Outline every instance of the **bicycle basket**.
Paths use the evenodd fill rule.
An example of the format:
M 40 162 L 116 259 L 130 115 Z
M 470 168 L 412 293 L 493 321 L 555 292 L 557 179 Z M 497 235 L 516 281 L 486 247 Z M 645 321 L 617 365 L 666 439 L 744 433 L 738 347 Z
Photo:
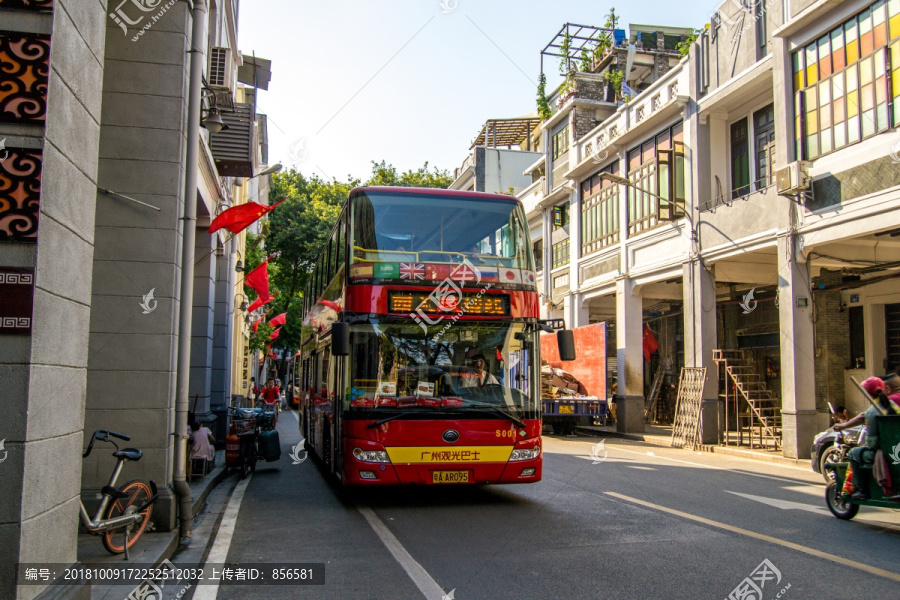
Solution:
M 256 428 L 256 418 L 240 419 L 236 418 L 232 420 L 235 429 L 235 433 L 239 436 L 251 434 L 255 432 Z

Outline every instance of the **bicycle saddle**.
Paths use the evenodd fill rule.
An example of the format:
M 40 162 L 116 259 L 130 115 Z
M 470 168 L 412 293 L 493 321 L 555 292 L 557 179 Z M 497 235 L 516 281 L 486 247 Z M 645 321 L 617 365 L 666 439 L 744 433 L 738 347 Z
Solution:
M 132 448 L 124 448 L 126 449 L 119 450 L 113 453 L 113 456 L 117 458 L 123 458 L 127 460 L 134 461 L 138 461 L 142 456 L 142 451 L 138 449 Z

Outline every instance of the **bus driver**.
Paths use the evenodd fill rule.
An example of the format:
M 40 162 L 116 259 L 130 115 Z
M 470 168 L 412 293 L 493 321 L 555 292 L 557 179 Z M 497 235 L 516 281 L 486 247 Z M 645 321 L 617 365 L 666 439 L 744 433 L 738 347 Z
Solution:
M 486 369 L 487 361 L 483 354 L 476 354 L 472 359 L 473 365 L 475 372 L 461 378 L 461 385 L 464 387 L 478 387 L 490 384 L 499 385 L 499 381 Z

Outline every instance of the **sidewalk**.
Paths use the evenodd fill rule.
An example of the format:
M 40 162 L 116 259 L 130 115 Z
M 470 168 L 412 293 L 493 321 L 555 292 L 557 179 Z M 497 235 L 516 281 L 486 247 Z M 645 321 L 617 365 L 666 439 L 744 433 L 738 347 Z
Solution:
M 579 426 L 575 428 L 576 434 L 598 437 L 613 437 L 634 440 L 656 445 L 670 447 L 671 445 L 673 426 L 645 424 L 645 433 L 621 433 L 615 430 L 615 426 Z M 733 444 L 728 446 L 720 445 L 702 445 L 697 448 L 702 451 L 796 466 L 810 468 L 810 459 L 793 459 L 784 457 L 779 453 L 771 450 L 753 449 Z
M 139 564 L 143 567 L 159 564 L 172 556 L 178 547 L 178 529 L 168 532 L 155 532 L 145 533 L 129 553 L 130 560 L 126 563 L 123 555 L 111 555 L 105 549 L 99 537 L 87 534 L 78 534 L 78 560 L 81 565 L 112 567 L 120 567 Z M 121 600 L 129 595 L 131 587 L 85 583 L 80 586 L 50 587 L 39 598 L 88 600 Z M 216 467 L 202 479 L 189 481 L 193 502 L 193 516 L 197 515 L 213 488 L 227 476 L 224 449 L 216 453 Z

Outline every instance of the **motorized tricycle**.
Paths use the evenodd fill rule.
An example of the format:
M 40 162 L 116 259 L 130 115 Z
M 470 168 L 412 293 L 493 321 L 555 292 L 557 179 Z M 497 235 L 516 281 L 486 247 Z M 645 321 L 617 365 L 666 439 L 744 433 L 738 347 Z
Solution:
M 838 518 L 846 520 L 852 519 L 858 512 L 860 506 L 878 506 L 900 510 L 900 417 L 894 404 L 881 392 L 873 399 L 852 376 L 851 380 L 881 414 L 874 417 L 874 426 L 877 436 L 877 447 L 868 451 L 874 454 L 880 450 L 884 458 L 883 464 L 889 483 L 883 487 L 874 475 L 875 465 L 863 462 L 858 468 L 855 479 L 861 484 L 860 489 L 868 499 L 856 499 L 844 491 L 844 486 L 850 465 L 849 461 L 843 460 L 824 463 L 823 470 L 834 477 L 826 489 L 826 503 L 830 511 Z

